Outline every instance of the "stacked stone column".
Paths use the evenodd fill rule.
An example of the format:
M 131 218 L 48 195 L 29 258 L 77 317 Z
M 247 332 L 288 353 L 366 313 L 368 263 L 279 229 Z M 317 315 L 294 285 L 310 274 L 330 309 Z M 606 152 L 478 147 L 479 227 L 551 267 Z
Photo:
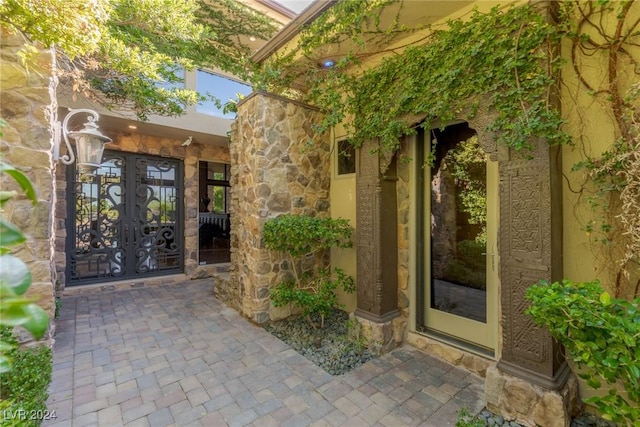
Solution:
M 269 292 L 271 288 L 293 274 L 288 256 L 265 250 L 261 238 L 262 228 L 267 219 L 286 213 L 329 216 L 330 160 L 330 148 L 328 135 L 316 136 L 311 127 L 321 119 L 320 112 L 309 106 L 263 92 L 256 92 L 240 103 L 230 142 L 231 164 L 232 221 L 231 226 L 231 286 L 236 287 L 235 292 L 225 292 L 226 295 L 234 295 L 237 301 L 227 301 L 229 305 L 238 307 L 242 314 L 256 323 L 261 323 L 286 317 L 291 313 L 289 307 L 277 309 L 270 304 Z M 326 264 L 329 258 L 323 257 L 315 263 Z
M 56 64 L 53 50 L 40 50 L 31 62 L 24 65 L 18 54 L 23 47 L 24 40 L 2 28 L 0 36 L 0 116 L 7 124 L 1 130 L 3 135 L 0 144 L 1 159 L 27 174 L 36 189 L 37 203 L 34 207 L 26 198 L 18 196 L 5 205 L 3 216 L 17 226 L 25 233 L 27 240 L 24 244 L 12 247 L 12 253 L 24 261 L 32 272 L 32 285 L 28 292 L 53 318 L 54 310 L 54 287 L 55 279 L 53 274 L 54 236 L 53 210 L 56 196 L 55 190 L 54 165 L 52 158 L 52 125 L 56 118 L 56 101 L 55 92 L 57 84 L 52 72 Z M 20 195 L 20 190 L 11 179 L 4 177 L 0 183 L 2 190 L 16 189 Z

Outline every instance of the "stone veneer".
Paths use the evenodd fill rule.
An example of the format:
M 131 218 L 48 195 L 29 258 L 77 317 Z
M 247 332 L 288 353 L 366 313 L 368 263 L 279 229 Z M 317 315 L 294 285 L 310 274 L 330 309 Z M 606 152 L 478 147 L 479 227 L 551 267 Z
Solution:
M 216 265 L 198 265 L 198 205 L 199 201 L 198 190 L 198 161 L 206 161 L 224 163 L 229 163 L 229 151 L 227 147 L 208 145 L 195 142 L 186 147 L 182 147 L 183 139 L 177 140 L 136 133 L 121 133 L 116 135 L 106 132 L 114 141 L 107 145 L 105 149 L 153 155 L 181 159 L 184 163 L 184 192 L 185 214 L 184 237 L 185 274 L 192 278 L 200 278 L 210 276 L 216 269 Z M 65 224 L 67 215 L 66 182 L 66 172 L 65 167 L 59 167 L 56 176 L 57 180 L 58 196 L 55 215 L 57 227 L 56 240 L 56 273 L 61 284 L 58 289 L 59 294 L 64 289 L 66 261 L 65 243 L 66 235 Z M 142 277 L 137 281 L 145 279 Z
M 325 217 L 329 216 L 330 160 L 330 146 L 327 134 L 319 137 L 313 135 L 312 124 L 319 122 L 320 114 L 316 109 L 281 97 L 257 91 L 239 105 L 237 119 L 233 126 L 230 146 L 231 160 L 232 217 L 231 228 L 231 279 L 227 284 L 238 288 L 235 292 L 223 291 L 224 295 L 237 295 L 239 311 L 254 322 L 261 323 L 286 317 L 291 314 L 291 307 L 274 308 L 270 305 L 269 290 L 287 277 L 291 277 L 291 268 L 287 257 L 264 249 L 261 239 L 261 229 L 266 220 L 285 213 L 317 215 Z M 315 261 L 316 265 L 328 263 L 328 253 Z M 315 140 L 311 147 L 307 143 L 311 139 Z M 226 301 L 230 306 L 235 303 Z
M 56 118 L 56 100 L 55 93 L 57 82 L 52 76 L 52 70 L 55 66 L 55 57 L 53 51 L 41 50 L 26 68 L 17 53 L 23 46 L 24 40 L 2 28 L 0 34 L 0 117 L 6 121 L 0 146 L 2 159 L 28 175 L 35 187 L 38 201 L 35 207 L 23 197 L 17 197 L 5 205 L 3 216 L 15 224 L 25 233 L 27 240 L 24 244 L 12 247 L 12 252 L 26 263 L 32 272 L 32 285 L 28 292 L 28 296 L 36 298 L 38 303 L 53 319 L 54 309 L 53 244 L 54 226 L 51 213 L 55 202 L 55 183 L 53 174 L 54 166 L 52 158 L 52 125 Z M 10 178 L 3 178 L 0 185 L 3 190 L 15 188 L 20 191 Z M 30 339 L 25 334 L 23 339 Z

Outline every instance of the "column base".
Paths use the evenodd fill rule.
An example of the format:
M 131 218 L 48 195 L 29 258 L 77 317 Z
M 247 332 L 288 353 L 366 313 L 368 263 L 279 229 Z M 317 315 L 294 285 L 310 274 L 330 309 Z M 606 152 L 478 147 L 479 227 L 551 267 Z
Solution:
M 403 334 L 399 332 L 397 333 L 396 329 L 402 329 L 404 332 L 404 323 L 393 321 L 399 317 L 399 311 L 395 311 L 382 317 L 375 316 L 357 309 L 356 312 L 350 315 L 350 319 L 356 321 L 358 325 L 356 329 L 359 337 L 363 338 L 367 346 L 372 353 L 380 355 L 389 352 L 398 346 L 402 341 Z
M 501 414 L 507 419 L 512 419 L 525 426 L 569 427 L 572 417 L 580 413 L 581 405 L 579 394 L 578 382 L 575 376 L 571 373 L 563 386 L 555 390 L 551 390 L 505 372 L 496 366 L 487 368 L 485 383 L 485 398 L 488 410 Z

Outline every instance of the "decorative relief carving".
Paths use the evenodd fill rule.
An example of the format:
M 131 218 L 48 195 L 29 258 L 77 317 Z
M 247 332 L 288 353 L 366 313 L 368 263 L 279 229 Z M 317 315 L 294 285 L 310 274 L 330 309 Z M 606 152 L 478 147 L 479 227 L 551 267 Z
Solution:
M 562 364 L 557 356 L 561 349 L 545 330 L 537 327 L 525 312 L 528 305 L 525 295 L 527 288 L 543 279 L 550 280 L 553 274 L 562 274 L 553 270 L 552 253 L 560 252 L 561 234 L 552 236 L 552 225 L 554 216 L 552 211 L 550 182 L 552 172 L 548 166 L 549 149 L 545 141 L 534 141 L 537 145 L 533 152 L 533 158 L 525 159 L 521 156 L 510 152 L 500 156 L 500 229 L 507 231 L 500 234 L 501 258 L 501 297 L 503 332 L 503 343 L 502 360 L 510 366 L 509 372 L 547 387 L 555 385 L 555 376 Z M 537 373 L 534 379 L 531 372 Z M 561 217 L 555 216 L 556 221 Z
M 377 144 L 371 141 L 366 141 L 361 148 L 357 149 L 358 157 L 359 158 L 357 172 L 358 178 L 363 177 L 374 177 L 377 179 L 379 175 L 379 157 L 377 153 L 369 153 L 373 150 L 377 149 Z
M 375 184 L 371 183 L 359 183 L 357 187 L 357 238 L 358 246 L 374 246 L 374 208 Z
M 541 248 L 541 233 L 540 194 L 539 177 L 536 175 L 529 175 L 519 174 L 511 177 L 509 182 L 510 210 L 510 215 L 511 219 L 509 229 L 511 234 L 510 239 L 510 247 L 512 251 L 520 251 L 530 253 L 535 252 L 538 259 Z
M 359 246 L 357 252 L 358 273 L 357 278 L 358 282 L 357 293 L 358 308 L 371 313 L 374 309 L 374 297 L 376 278 L 376 264 L 375 259 L 376 253 L 376 249 L 372 247 Z
M 544 341 L 540 335 L 542 330 L 536 327 L 531 317 L 526 315 L 525 312 L 529 304 L 525 297 L 526 289 L 545 277 L 530 270 L 511 268 L 509 275 L 512 286 L 509 293 L 510 297 L 510 304 L 514 309 L 511 316 L 511 321 L 513 325 L 512 332 L 512 339 L 514 352 L 524 359 L 530 360 L 541 363 L 548 354 L 548 348 L 545 348 Z

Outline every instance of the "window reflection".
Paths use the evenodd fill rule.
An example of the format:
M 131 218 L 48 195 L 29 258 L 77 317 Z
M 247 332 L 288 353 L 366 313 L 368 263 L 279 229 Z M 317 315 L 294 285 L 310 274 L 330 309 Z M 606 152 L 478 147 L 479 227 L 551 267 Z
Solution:
M 250 94 L 252 90 L 251 86 L 202 70 L 198 70 L 196 80 L 196 89 L 198 93 L 205 96 L 209 95 L 214 97 L 219 100 L 220 105 L 216 105 L 214 100 L 199 102 L 196 108 L 196 112 L 232 119 L 235 117 L 235 113 L 231 112 L 223 113 L 224 104 L 231 100 L 238 101 L 238 94 L 245 96 Z

